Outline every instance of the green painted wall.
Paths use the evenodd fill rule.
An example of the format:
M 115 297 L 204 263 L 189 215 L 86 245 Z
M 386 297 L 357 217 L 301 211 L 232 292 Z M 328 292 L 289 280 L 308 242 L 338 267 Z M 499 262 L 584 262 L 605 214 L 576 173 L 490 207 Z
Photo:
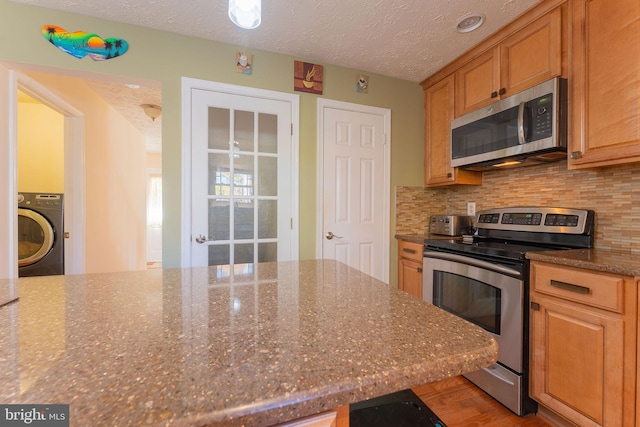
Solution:
M 63 69 L 64 73 L 80 71 L 159 81 L 162 85 L 163 129 L 164 223 L 163 232 L 163 262 L 166 267 L 180 266 L 181 134 L 181 76 L 285 92 L 293 93 L 293 60 L 315 61 L 311 58 L 301 58 L 255 50 L 249 50 L 253 55 L 253 75 L 243 75 L 235 71 L 235 52 L 242 47 L 74 14 L 0 0 L 0 60 Z M 423 100 L 421 87 L 416 83 L 387 77 L 360 70 L 324 64 L 324 98 L 392 109 L 391 162 L 391 237 L 395 230 L 394 186 L 422 186 L 423 156 Z M 300 259 L 306 259 L 315 257 L 316 191 L 316 109 L 317 96 L 300 92 Z M 60 26 L 70 32 L 79 30 L 96 33 L 102 37 L 119 37 L 129 41 L 129 51 L 121 57 L 98 63 L 88 58 L 77 59 L 53 47 L 41 34 L 41 27 L 48 24 Z M 370 75 L 369 94 L 357 94 L 353 88 L 357 73 L 365 73 Z M 396 285 L 397 267 L 397 253 L 396 242 L 393 238 L 390 243 L 390 282 Z

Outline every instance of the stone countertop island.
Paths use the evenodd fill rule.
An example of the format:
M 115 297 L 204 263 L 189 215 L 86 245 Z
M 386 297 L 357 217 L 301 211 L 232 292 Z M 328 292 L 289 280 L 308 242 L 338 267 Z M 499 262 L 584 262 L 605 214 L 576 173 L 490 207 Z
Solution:
M 69 404 L 71 426 L 264 426 L 280 423 L 488 366 L 497 360 L 497 343 L 484 330 L 340 263 L 324 260 L 243 265 L 230 272 L 229 266 L 82 275 L 38 277 L 0 281 L 1 293 L 10 294 L 17 289 L 19 300 L 0 307 L 0 404 Z

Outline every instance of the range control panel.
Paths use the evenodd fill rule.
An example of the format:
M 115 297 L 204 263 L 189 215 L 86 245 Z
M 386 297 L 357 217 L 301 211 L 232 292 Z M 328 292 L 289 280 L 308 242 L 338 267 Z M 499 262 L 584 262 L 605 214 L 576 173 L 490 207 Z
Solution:
M 505 230 L 580 234 L 584 233 L 593 221 L 595 212 L 588 210 L 561 208 L 527 207 L 513 207 L 511 208 L 502 208 L 478 211 L 476 223 L 478 228 Z

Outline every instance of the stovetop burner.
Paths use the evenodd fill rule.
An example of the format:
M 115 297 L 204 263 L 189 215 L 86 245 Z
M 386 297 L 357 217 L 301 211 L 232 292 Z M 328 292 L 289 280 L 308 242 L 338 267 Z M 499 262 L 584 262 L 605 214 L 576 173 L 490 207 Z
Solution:
M 536 245 L 513 241 L 480 239 L 476 238 L 472 243 L 463 242 L 462 238 L 457 239 L 441 240 L 442 239 L 425 241 L 427 248 L 444 249 L 456 253 L 476 254 L 491 257 L 513 260 L 524 260 L 526 252 L 535 252 L 565 249 L 569 247 Z
M 476 217 L 476 232 L 471 243 L 468 238 L 437 239 L 425 241 L 425 250 L 441 250 L 453 253 L 476 255 L 485 258 L 496 258 L 509 260 L 524 261 L 526 252 L 535 252 L 575 248 L 588 248 L 593 246 L 595 216 L 594 211 L 562 208 L 512 207 L 479 211 Z

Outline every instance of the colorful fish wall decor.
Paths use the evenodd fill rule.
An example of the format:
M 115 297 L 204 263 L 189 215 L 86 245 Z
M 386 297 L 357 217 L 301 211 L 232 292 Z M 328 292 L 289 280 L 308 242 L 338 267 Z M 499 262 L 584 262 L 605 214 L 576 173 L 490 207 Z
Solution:
M 77 31 L 70 33 L 60 27 L 53 25 L 46 25 L 42 27 L 42 34 L 48 41 L 61 50 L 77 58 L 83 58 L 87 55 L 96 61 L 101 61 L 119 57 L 128 51 L 128 44 L 124 39 L 116 38 L 108 38 L 104 39 L 95 34 L 82 31 Z

